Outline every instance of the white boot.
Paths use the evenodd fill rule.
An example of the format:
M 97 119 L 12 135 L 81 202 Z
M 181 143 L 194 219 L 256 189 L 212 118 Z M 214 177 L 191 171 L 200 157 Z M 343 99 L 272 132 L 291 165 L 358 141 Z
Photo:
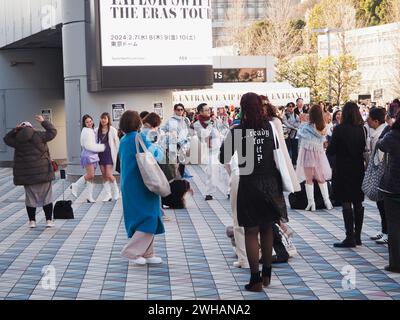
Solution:
M 120 192 L 117 181 L 115 180 L 113 184 L 112 185 L 112 196 L 114 201 L 115 201 L 119 200 L 120 196 Z
M 93 197 L 93 193 L 94 185 L 93 183 L 88 181 L 87 183 L 88 185 L 88 195 L 87 202 L 90 203 L 94 203 L 96 202 Z
M 86 181 L 83 175 L 79 180 L 72 184 L 71 187 L 72 193 L 74 197 L 78 197 L 78 193 L 79 189 L 83 187 L 85 185 Z
M 112 197 L 113 199 L 111 192 L 111 185 L 109 181 L 105 181 L 107 182 L 104 182 L 103 186 L 106 192 L 105 199 L 104 197 L 103 202 L 108 202 L 112 201 Z
M 314 185 L 305 184 L 305 187 L 308 201 L 308 205 L 306 209 L 304 210 L 309 211 L 316 211 L 316 206 L 314 198 Z
M 326 181 L 325 183 L 319 185 L 324 202 L 327 210 L 332 210 L 333 208 L 333 206 L 330 200 L 329 193 L 328 185 Z

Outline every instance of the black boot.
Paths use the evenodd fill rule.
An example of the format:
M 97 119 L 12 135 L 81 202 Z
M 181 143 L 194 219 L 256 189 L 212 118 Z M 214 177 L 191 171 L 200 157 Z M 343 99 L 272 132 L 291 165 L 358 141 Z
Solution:
M 271 266 L 269 267 L 263 267 L 262 272 L 262 278 L 264 288 L 269 286 L 271 281 L 272 268 Z
M 262 292 L 263 290 L 263 280 L 260 275 L 260 272 L 253 274 L 252 272 L 251 277 L 249 284 L 245 286 L 245 288 L 247 291 L 256 292 Z
M 355 232 L 355 239 L 357 247 L 362 245 L 361 236 L 363 223 L 364 217 L 364 207 L 359 207 L 361 208 L 354 208 L 354 212 Z
M 346 233 L 346 238 L 343 242 L 334 244 L 334 247 L 341 248 L 352 248 L 356 247 L 355 237 L 354 232 L 354 224 L 353 209 L 343 209 L 343 214 L 344 222 Z

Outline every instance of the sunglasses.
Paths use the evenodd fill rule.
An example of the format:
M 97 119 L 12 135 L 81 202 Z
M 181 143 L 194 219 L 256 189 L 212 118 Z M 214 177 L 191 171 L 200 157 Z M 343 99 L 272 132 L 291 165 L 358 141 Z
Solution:
M 181 108 L 179 108 L 177 109 L 175 110 L 179 112 L 181 111 L 183 111 L 185 110 Z

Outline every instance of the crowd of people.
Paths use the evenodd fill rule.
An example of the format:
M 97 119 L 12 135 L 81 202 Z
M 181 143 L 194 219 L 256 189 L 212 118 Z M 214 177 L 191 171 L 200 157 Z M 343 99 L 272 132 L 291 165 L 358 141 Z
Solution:
M 71 185 L 72 193 L 76 198 L 86 185 L 87 203 L 97 202 L 93 195 L 95 173 L 98 166 L 102 174 L 105 202 L 118 201 L 121 193 L 126 231 L 129 239 L 121 254 L 138 265 L 159 264 L 163 261 L 154 254 L 154 236 L 165 232 L 164 223 L 169 220 L 163 209 L 167 207 L 174 209 L 185 208 L 185 194 L 192 192 L 189 180 L 191 176 L 186 167 L 187 163 L 204 165 L 206 173 L 204 200 L 214 200 L 218 187 L 231 201 L 233 220 L 232 234 L 238 259 L 233 266 L 251 269 L 251 279 L 245 290 L 260 291 L 271 283 L 272 263 L 286 262 L 292 254 L 288 212 L 284 192 L 301 192 L 303 183 L 307 200 L 306 210 L 316 211 L 315 188 L 319 189 L 326 209 L 331 210 L 334 204 L 342 206 L 346 239 L 333 245 L 339 248 L 354 248 L 362 245 L 361 235 L 364 217 L 364 193 L 362 187 L 365 171 L 370 163 L 382 163 L 386 168 L 378 186 L 380 198 L 376 202 L 381 218 L 381 231 L 370 239 L 389 246 L 389 264 L 385 270 L 400 273 L 400 100 L 395 100 L 385 108 L 364 108 L 350 101 L 341 108 L 334 108 L 322 102 L 308 107 L 301 98 L 283 108 L 276 108 L 269 103 L 267 97 L 248 92 L 241 99 L 240 108 L 222 107 L 215 110 L 204 102 L 195 110 L 186 110 L 183 104 L 174 105 L 174 115 L 162 124 L 162 119 L 155 113 L 127 111 L 121 117 L 118 129 L 113 127 L 109 113 L 103 113 L 96 129 L 92 116 L 86 115 L 82 118 L 81 147 L 81 165 L 86 174 Z M 4 137 L 5 144 L 15 149 L 14 166 L 14 183 L 25 187 L 29 227 L 36 228 L 36 209 L 43 206 L 48 227 L 53 227 L 52 213 L 53 207 L 51 183 L 55 176 L 47 143 L 56 137 L 57 131 L 51 123 L 37 116 L 45 132 L 35 130 L 30 122 L 23 122 Z M 151 153 L 170 184 L 171 192 L 168 197 L 161 197 L 147 188 L 138 165 L 137 155 L 145 150 Z M 116 171 L 120 173 L 120 191 L 115 175 Z

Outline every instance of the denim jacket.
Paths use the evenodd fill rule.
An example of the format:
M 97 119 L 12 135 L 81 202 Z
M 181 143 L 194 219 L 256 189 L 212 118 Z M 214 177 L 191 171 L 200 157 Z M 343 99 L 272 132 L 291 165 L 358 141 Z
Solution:
M 314 124 L 306 123 L 306 124 L 302 124 L 299 129 L 297 135 L 300 141 L 300 147 L 311 150 L 316 151 L 320 151 L 324 152 L 324 147 L 323 145 L 326 140 L 326 136 L 325 136 L 318 132 Z

